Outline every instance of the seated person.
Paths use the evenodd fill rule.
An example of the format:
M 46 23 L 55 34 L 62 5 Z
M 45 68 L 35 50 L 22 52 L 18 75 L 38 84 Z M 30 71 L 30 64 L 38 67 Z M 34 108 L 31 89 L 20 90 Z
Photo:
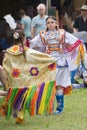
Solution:
M 0 67 L 0 82 L 2 83 L 3 89 L 4 90 L 0 90 L 0 98 L 2 98 L 2 97 L 7 95 L 7 91 L 2 91 L 5 90 L 6 82 L 6 76 L 3 68 L 2 67 L 1 65 Z
M 6 77 L 5 72 L 2 66 L 0 66 L 0 83 L 1 81 L 3 88 L 4 86 L 4 91 L 6 88 L 5 89 L 6 84 Z

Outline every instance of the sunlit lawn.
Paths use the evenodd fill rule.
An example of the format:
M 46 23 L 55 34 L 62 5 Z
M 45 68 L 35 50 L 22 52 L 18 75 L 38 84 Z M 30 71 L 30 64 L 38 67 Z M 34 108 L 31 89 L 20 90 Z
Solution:
M 0 130 L 87 130 L 87 89 L 83 88 L 84 89 L 78 89 L 80 90 L 74 89 L 72 95 L 66 96 L 65 97 L 65 107 L 64 112 L 60 115 L 43 116 L 38 116 L 30 117 L 27 113 L 26 118 L 26 123 L 23 125 L 19 125 L 15 124 L 15 121 L 12 116 L 9 121 L 6 120 L 1 117 L 0 118 Z

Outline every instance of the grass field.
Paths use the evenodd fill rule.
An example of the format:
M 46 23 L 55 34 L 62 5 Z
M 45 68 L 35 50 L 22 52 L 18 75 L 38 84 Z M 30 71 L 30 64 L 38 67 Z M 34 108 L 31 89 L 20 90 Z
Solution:
M 26 123 L 23 125 L 19 125 L 15 124 L 15 121 L 12 116 L 9 121 L 8 121 L 4 119 L 0 116 L 0 130 L 87 130 L 87 89 L 83 88 L 84 89 L 74 89 L 71 95 L 67 96 L 65 96 L 65 107 L 64 112 L 60 115 L 43 116 L 39 116 L 29 117 L 27 113 L 26 117 Z

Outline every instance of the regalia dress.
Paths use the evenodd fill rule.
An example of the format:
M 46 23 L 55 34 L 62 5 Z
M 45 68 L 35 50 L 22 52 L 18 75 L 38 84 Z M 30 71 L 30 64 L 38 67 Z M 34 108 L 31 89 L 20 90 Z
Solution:
M 64 92 L 65 94 L 70 92 L 71 91 L 70 87 L 71 89 L 71 84 L 70 71 L 71 71 L 75 70 L 78 66 L 82 58 L 83 61 L 84 55 L 84 49 L 82 44 L 80 40 L 79 40 L 75 37 L 69 33 L 64 31 L 63 29 L 59 29 L 58 31 L 54 30 L 55 31 L 41 31 L 39 35 L 37 36 L 32 40 L 31 41 L 30 47 L 33 48 L 36 46 L 37 48 L 38 46 L 38 51 L 46 50 L 42 52 L 49 54 L 50 56 L 51 54 L 51 56 L 56 58 L 57 67 L 56 70 L 56 85 L 58 86 L 62 86 L 65 92 Z
M 3 67 L 6 73 L 7 78 L 8 82 L 8 89 L 7 87 L 8 93 L 4 102 L 0 107 L 0 110 L 1 114 L 7 118 L 10 118 L 11 114 L 16 118 L 17 118 L 17 122 L 20 122 L 19 119 L 22 120 L 24 119 L 24 114 L 26 109 L 30 115 L 34 115 L 39 114 L 39 115 L 44 114 L 52 114 L 53 112 L 53 106 L 55 95 L 56 90 L 55 88 L 55 84 L 56 66 L 56 59 L 53 57 L 47 54 L 42 53 L 35 50 L 24 47 L 26 58 L 23 55 L 23 49 L 21 45 L 15 45 L 8 49 L 7 48 L 7 52 L 5 58 L 3 62 Z

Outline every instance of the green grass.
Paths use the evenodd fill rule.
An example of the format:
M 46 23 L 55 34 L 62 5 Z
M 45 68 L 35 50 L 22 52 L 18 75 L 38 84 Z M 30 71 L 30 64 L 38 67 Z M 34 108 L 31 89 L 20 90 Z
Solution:
M 81 89 L 77 90 L 75 89 L 71 95 L 67 96 L 65 96 L 65 107 L 64 112 L 60 115 L 43 116 L 39 116 L 29 117 L 27 113 L 26 117 L 26 123 L 23 125 L 19 125 L 15 124 L 15 121 L 12 116 L 9 121 L 6 120 L 1 117 L 0 118 L 0 130 L 87 130 L 87 89 L 83 88 L 85 89 Z

